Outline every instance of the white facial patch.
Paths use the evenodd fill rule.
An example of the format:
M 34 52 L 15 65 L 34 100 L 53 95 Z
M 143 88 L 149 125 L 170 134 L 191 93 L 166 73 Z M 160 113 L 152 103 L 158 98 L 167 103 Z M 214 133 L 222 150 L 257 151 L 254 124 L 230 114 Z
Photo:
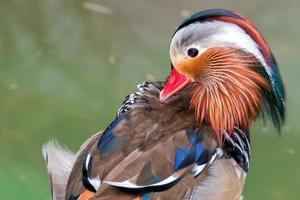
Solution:
M 257 44 L 244 30 L 237 25 L 231 23 L 219 21 L 208 21 L 206 22 L 197 22 L 189 25 L 177 31 L 173 38 L 171 42 L 170 51 L 170 55 L 172 62 L 175 60 L 187 58 L 187 54 L 186 53 L 189 48 L 197 48 L 199 51 L 199 55 L 204 52 L 208 49 L 214 47 L 228 47 L 237 48 L 242 50 L 251 54 L 259 60 L 263 66 L 267 66 L 263 56 L 261 53 Z

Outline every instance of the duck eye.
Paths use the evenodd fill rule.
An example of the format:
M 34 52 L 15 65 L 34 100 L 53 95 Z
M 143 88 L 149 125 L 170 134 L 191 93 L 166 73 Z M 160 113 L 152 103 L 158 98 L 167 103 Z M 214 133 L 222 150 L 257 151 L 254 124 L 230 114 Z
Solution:
M 189 48 L 191 49 L 188 49 L 187 53 L 189 57 L 193 58 L 197 56 L 199 52 L 198 49 L 194 48 Z

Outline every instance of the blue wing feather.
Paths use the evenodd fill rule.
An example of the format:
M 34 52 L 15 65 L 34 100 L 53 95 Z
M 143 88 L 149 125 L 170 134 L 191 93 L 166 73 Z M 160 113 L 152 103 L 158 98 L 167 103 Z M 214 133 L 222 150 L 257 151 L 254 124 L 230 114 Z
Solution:
M 198 129 L 195 130 L 187 133 L 187 136 L 191 145 L 190 147 L 186 148 L 182 147 L 178 147 L 176 152 L 175 163 L 175 168 L 174 166 L 175 171 L 179 170 L 192 164 L 196 163 L 199 165 L 201 165 L 209 162 L 209 160 L 213 153 L 208 150 L 202 142 L 203 138 L 202 134 L 200 134 Z
M 100 152 L 102 156 L 107 156 L 109 155 L 116 150 L 122 146 L 120 145 L 124 142 L 124 138 L 120 136 L 116 136 L 114 132 L 114 128 L 122 121 L 125 120 L 125 115 L 120 115 L 116 120 L 112 122 L 104 132 L 100 139 L 99 140 L 98 145 L 98 149 Z
M 187 148 L 178 147 L 176 152 L 175 165 L 174 170 L 176 171 L 181 169 L 185 167 L 186 167 L 194 162 L 195 158 L 194 148 L 193 147 Z

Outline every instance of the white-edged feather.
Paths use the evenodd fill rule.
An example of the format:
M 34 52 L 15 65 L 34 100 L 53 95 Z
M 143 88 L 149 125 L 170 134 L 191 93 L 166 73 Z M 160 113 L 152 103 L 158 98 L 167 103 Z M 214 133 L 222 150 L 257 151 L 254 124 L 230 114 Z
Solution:
M 197 177 L 203 170 L 206 166 L 210 166 L 215 160 L 221 158 L 223 154 L 223 153 L 222 149 L 218 148 L 217 148 L 215 153 L 212 156 L 208 163 L 202 164 L 203 165 L 198 165 L 198 164 L 193 167 L 192 171 L 193 177 Z
M 198 176 L 203 170 L 205 168 L 206 164 L 201 164 L 203 165 L 195 165 L 192 170 L 192 173 L 194 177 Z
M 98 178 L 93 178 L 87 177 L 89 183 L 92 185 L 96 192 L 100 187 L 101 185 L 101 180 L 96 179 Z M 90 163 L 91 159 L 91 155 L 89 153 L 86 158 L 85 165 L 85 170 L 88 170 Z
M 68 179 L 73 166 L 75 161 L 75 156 L 70 150 L 65 147 L 60 146 L 56 141 L 52 140 L 42 146 L 42 153 L 44 158 L 46 162 L 47 168 L 51 183 L 52 189 L 52 199 L 55 200 L 61 200 L 65 199 L 65 195 Z
M 95 178 L 88 178 L 89 183 L 92 185 L 96 192 L 97 190 L 98 192 L 99 187 L 100 189 L 101 184 L 101 180 L 99 180 Z
M 170 184 L 175 181 L 179 179 L 181 177 L 172 175 L 167 178 L 159 182 L 153 184 L 147 185 L 136 185 L 136 184 L 131 182 L 128 180 L 122 182 L 118 182 L 106 181 L 104 182 L 112 186 L 117 187 L 133 189 L 138 189 L 150 187 L 158 187 Z

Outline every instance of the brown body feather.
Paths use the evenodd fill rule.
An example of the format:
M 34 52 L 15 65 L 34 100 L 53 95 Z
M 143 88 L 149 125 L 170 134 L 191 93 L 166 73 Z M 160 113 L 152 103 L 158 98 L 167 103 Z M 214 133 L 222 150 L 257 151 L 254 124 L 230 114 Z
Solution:
M 105 181 L 121 181 L 129 180 L 139 185 L 147 184 L 152 175 L 164 178 L 171 176 L 174 172 L 176 147 L 189 147 L 189 141 L 186 134 L 189 129 L 198 128 L 203 138 L 203 145 L 212 151 L 218 147 L 218 144 L 213 129 L 205 125 L 199 127 L 193 110 L 189 109 L 190 96 L 188 94 L 193 87 L 188 87 L 177 96 L 168 102 L 162 103 L 159 100 L 159 91 L 144 91 L 142 97 L 144 106 L 146 101 L 146 106 L 134 108 L 126 112 L 126 119 L 114 128 L 114 133 L 119 137 L 123 137 L 123 141 L 119 148 L 107 156 L 99 151 L 96 144 L 101 136 L 97 135 L 91 140 L 88 143 L 78 156 L 69 178 L 67 189 L 67 197 L 74 195 L 83 193 L 86 189 L 82 183 L 81 171 L 84 164 L 84 158 L 89 153 L 93 158 L 91 169 L 91 178 L 95 178 L 102 181 L 100 188 L 90 200 L 102 200 L 106 199 L 121 200 L 131 200 L 136 198 L 140 195 L 127 193 L 110 186 L 105 183 Z M 191 171 L 193 166 L 192 165 L 176 172 L 176 174 L 183 177 L 176 185 L 168 190 L 160 192 L 149 193 L 150 199 L 162 200 L 175 199 L 184 199 L 195 200 L 202 196 L 208 195 L 207 190 L 213 190 L 216 194 L 204 199 L 218 199 L 217 196 L 224 196 L 223 200 L 228 199 L 233 200 L 232 194 L 239 198 L 244 179 L 244 173 L 234 160 L 227 163 L 227 159 L 225 156 L 222 160 L 205 169 L 197 178 L 193 178 Z M 237 167 L 240 173 L 235 173 Z

